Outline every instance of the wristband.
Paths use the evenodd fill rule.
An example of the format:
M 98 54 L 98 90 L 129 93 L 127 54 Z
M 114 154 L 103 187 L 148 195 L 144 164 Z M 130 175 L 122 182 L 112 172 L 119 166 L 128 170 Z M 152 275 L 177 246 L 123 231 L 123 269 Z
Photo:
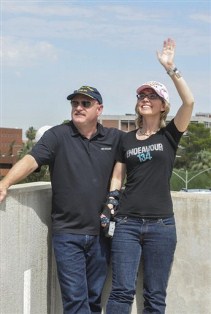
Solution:
M 107 205 L 110 204 L 114 206 L 118 206 L 119 203 L 118 200 L 109 198 L 106 203 Z
M 179 70 L 175 67 L 173 68 L 175 69 L 169 69 L 167 72 L 168 75 L 170 76 L 174 76 L 175 75 L 178 79 L 181 78 L 181 74 Z
M 110 191 L 108 194 L 108 198 L 111 197 L 115 197 L 113 198 L 119 199 L 120 193 L 120 191 L 116 189 L 117 190 Z

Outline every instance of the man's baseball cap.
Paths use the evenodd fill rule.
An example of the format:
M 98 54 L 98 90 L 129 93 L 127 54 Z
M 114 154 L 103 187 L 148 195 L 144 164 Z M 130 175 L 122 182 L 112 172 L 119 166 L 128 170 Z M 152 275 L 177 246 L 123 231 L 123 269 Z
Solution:
M 154 90 L 159 96 L 169 103 L 169 96 L 167 88 L 161 83 L 159 82 L 153 81 L 149 81 L 140 86 L 137 90 L 137 94 L 140 94 L 142 90 L 147 89 L 145 88 L 150 88 Z
M 71 94 L 67 97 L 67 100 L 71 100 L 74 97 L 79 94 L 85 95 L 93 99 L 96 99 L 101 105 L 103 102 L 102 97 L 98 90 L 96 88 L 88 86 L 83 86 L 81 87 L 77 90 L 76 90 Z

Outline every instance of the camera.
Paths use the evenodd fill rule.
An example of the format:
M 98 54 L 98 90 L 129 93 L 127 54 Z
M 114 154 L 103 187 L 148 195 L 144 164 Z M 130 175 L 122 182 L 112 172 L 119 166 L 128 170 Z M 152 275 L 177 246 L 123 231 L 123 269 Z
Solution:
M 106 234 L 106 237 L 113 237 L 114 232 L 115 228 L 115 222 L 114 221 L 110 221 L 109 224 L 108 230 Z

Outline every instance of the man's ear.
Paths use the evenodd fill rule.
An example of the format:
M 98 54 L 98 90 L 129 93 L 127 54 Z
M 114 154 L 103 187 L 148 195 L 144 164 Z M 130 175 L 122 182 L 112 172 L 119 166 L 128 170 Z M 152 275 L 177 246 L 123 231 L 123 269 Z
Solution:
M 101 115 L 101 114 L 103 110 L 103 106 L 104 105 L 100 104 L 97 109 L 98 115 L 98 116 Z

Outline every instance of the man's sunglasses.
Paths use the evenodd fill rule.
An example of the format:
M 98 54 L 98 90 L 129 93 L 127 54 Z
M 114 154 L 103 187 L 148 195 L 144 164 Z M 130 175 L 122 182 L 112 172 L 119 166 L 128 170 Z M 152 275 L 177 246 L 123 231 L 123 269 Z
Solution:
M 84 107 L 85 108 L 90 108 L 92 106 L 92 102 L 90 101 L 81 101 L 71 100 L 71 103 L 72 107 L 76 108 L 77 107 L 80 105 Z

